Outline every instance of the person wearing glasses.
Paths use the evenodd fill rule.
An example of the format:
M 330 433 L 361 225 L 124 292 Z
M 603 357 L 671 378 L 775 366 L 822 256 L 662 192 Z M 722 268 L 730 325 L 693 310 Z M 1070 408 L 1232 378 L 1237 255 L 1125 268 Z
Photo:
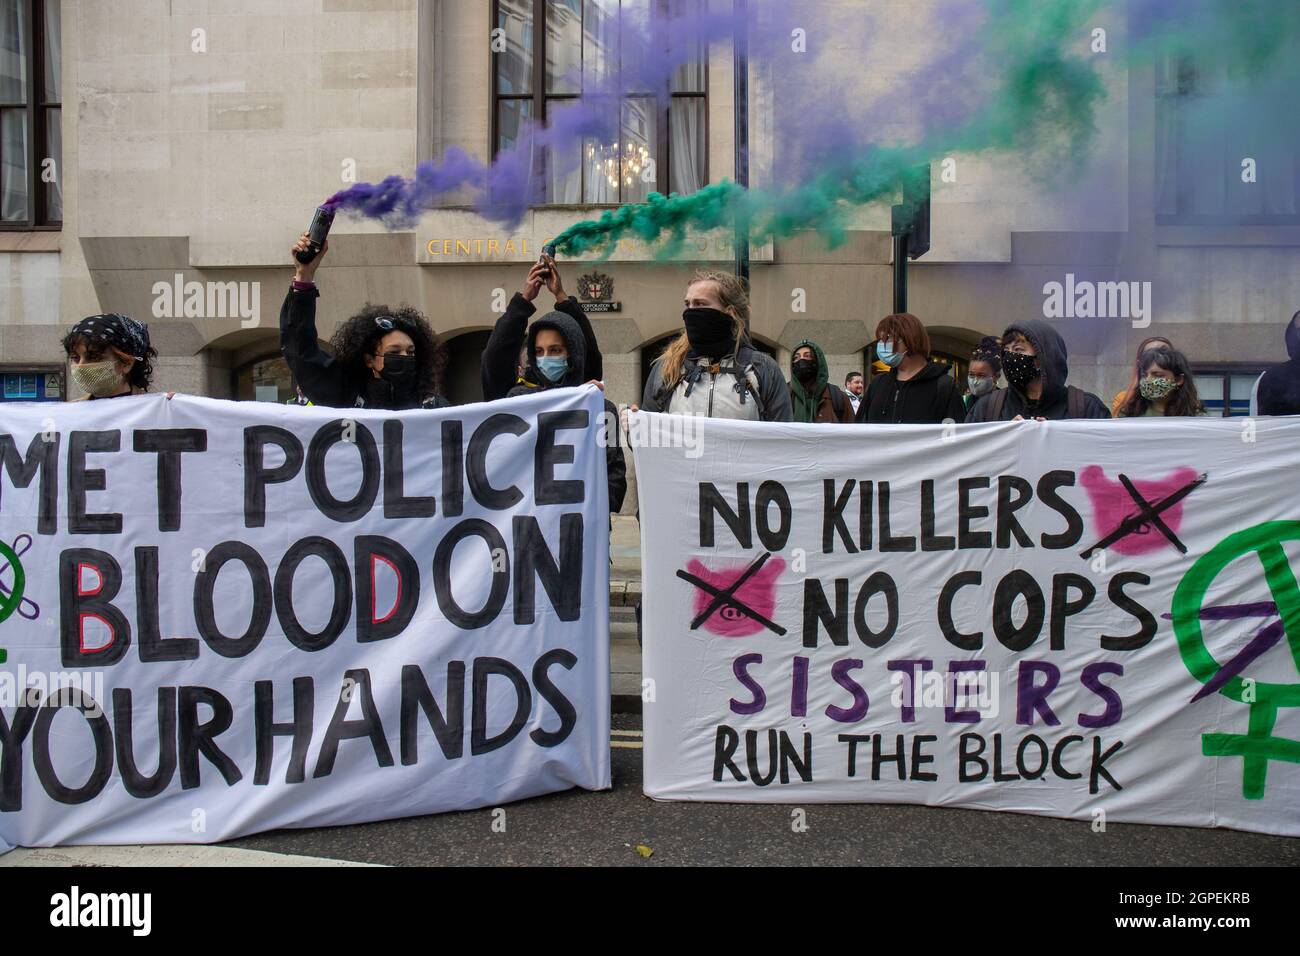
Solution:
M 311 404 L 330 407 L 356 407 L 395 410 L 451 406 L 443 392 L 443 374 L 447 361 L 447 350 L 423 315 L 411 307 L 392 308 L 370 304 L 341 324 L 330 340 L 333 356 L 319 347 L 315 314 L 318 294 L 313 275 L 328 251 L 328 240 L 311 263 L 295 262 L 295 275 L 280 312 L 281 350 L 297 383 Z M 304 232 L 291 251 L 305 250 L 310 238 Z

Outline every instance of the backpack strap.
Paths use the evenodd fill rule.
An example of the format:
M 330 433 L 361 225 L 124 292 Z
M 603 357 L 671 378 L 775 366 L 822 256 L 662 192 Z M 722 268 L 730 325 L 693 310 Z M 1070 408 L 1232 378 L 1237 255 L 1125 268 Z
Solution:
M 741 405 L 745 404 L 747 394 L 752 396 L 758 408 L 761 418 L 764 408 L 761 396 L 750 376 L 752 372 L 755 381 L 758 377 L 756 368 L 752 361 L 742 366 L 739 362 L 735 364 L 721 364 L 718 368 L 718 374 L 729 374 L 735 381 L 733 388 L 738 393 L 738 400 Z M 752 350 L 743 347 L 738 354 L 752 358 Z
M 1086 401 L 1085 393 L 1073 386 L 1067 386 L 1067 417 L 1073 419 L 1084 417 Z
M 993 395 L 990 405 L 991 416 L 990 420 L 995 421 L 1001 420 L 1001 416 L 1006 403 L 1009 390 L 1009 387 L 997 390 Z
M 838 422 L 842 421 L 844 414 L 844 396 L 841 390 L 832 383 L 828 383 L 827 387 L 830 395 L 833 412 Z
M 755 365 L 751 362 L 744 367 L 738 379 L 737 388 L 741 393 L 743 405 L 743 395 L 747 390 L 753 397 L 762 420 L 765 410 L 761 394 L 755 383 L 759 377 Z M 754 381 L 750 378 L 752 373 Z
M 684 396 L 689 397 L 695 385 L 699 380 L 703 373 L 705 367 L 697 362 L 690 362 L 684 370 L 682 380 L 685 384 Z

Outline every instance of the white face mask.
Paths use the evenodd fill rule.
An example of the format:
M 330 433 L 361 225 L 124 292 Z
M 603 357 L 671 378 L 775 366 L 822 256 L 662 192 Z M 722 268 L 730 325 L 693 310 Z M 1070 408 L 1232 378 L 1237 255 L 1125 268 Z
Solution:
M 981 396 L 993 390 L 994 380 L 991 378 L 980 376 L 968 376 L 968 386 L 971 393 L 976 396 Z
M 124 383 L 124 377 L 118 368 L 118 363 L 114 360 L 110 359 L 97 362 L 83 363 L 71 367 L 71 375 L 73 380 L 82 390 L 96 397 L 105 397 L 121 389 Z

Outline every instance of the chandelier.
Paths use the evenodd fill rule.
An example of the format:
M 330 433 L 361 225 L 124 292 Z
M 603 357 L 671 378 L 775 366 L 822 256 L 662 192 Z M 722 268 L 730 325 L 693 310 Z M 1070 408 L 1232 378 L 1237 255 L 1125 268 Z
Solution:
M 618 188 L 620 176 L 626 186 L 631 186 L 634 176 L 639 176 L 650 160 L 649 152 L 646 146 L 629 141 L 625 143 L 616 142 L 612 144 L 588 144 L 587 149 L 587 159 L 597 173 L 605 177 L 610 188 Z

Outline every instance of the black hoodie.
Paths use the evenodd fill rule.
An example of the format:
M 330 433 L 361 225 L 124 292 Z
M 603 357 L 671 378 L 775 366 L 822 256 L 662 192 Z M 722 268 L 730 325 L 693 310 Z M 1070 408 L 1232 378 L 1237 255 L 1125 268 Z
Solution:
M 519 293 L 515 293 L 503 315 L 496 322 L 481 356 L 481 376 L 484 402 L 504 398 L 517 383 L 516 366 L 521 346 L 525 344 L 527 321 L 535 313 L 535 306 Z M 574 318 L 582 332 L 585 348 L 586 380 L 603 380 L 603 361 L 590 321 L 572 295 L 557 303 L 555 309 Z M 533 385 L 540 381 L 533 378 Z
M 1040 399 L 1031 401 L 1025 392 L 1011 385 L 983 396 L 976 401 L 965 418 L 965 422 L 983 422 L 997 420 L 1012 420 L 1018 415 L 1026 419 L 1039 418 L 1058 420 L 1070 418 L 1111 418 L 1110 412 L 1099 398 L 1091 393 L 1079 392 L 1082 401 L 1081 414 L 1069 415 L 1067 347 L 1064 340 L 1058 331 L 1045 321 L 1034 319 L 1011 324 L 1002 335 L 1004 343 L 1016 332 L 1024 336 L 1033 346 L 1042 374 L 1043 385 Z M 996 402 L 1002 402 L 1001 414 L 994 415 Z M 998 397 L 1004 391 L 1005 398 Z
M 586 342 L 583 330 L 573 317 L 563 312 L 554 311 L 533 322 L 527 330 L 527 343 L 529 363 L 526 375 L 529 383 L 518 384 L 508 392 L 507 397 L 536 394 L 555 388 L 580 386 L 592 378 L 587 372 Z M 619 440 L 617 408 L 606 398 L 605 403 L 606 427 L 614 429 L 612 435 L 607 433 L 606 452 L 610 513 L 617 513 L 621 508 L 626 492 L 626 466 Z M 538 368 L 535 352 L 537 334 L 544 329 L 556 330 L 564 340 L 568 352 L 569 368 L 559 382 L 551 382 Z
M 873 378 L 860 404 L 855 421 L 859 423 L 918 424 L 938 424 L 948 420 L 959 422 L 964 420 L 965 412 L 961 395 L 946 365 L 930 362 L 915 375 L 906 381 L 899 381 L 896 369 Z
M 1300 414 L 1300 312 L 1296 312 L 1286 329 L 1285 341 L 1290 361 L 1267 368 L 1259 382 L 1257 396 L 1258 413 L 1262 415 L 1289 415 Z

